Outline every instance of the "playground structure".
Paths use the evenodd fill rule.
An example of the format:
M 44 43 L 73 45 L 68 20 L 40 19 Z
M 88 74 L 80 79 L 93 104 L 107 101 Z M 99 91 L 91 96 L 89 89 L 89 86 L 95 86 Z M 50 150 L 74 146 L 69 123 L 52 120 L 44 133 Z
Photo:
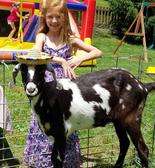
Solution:
M 0 41 L 0 60 L 15 60 L 15 55 L 18 54 L 24 54 L 26 53 L 33 48 L 34 44 L 35 35 L 39 25 L 39 16 L 41 8 L 41 0 L 25 0 L 23 1 L 21 0 L 20 9 L 20 23 L 18 35 L 18 41 L 11 41 L 4 37 L 2 38 L 1 36 Z M 95 12 L 96 0 L 84 0 L 84 2 L 80 2 L 76 0 L 66 0 L 67 5 L 68 9 L 69 17 L 72 30 L 78 36 L 84 41 L 89 44 L 91 44 L 93 30 L 94 18 Z M 72 14 L 72 10 L 78 10 L 82 11 L 82 18 L 81 29 L 79 29 L 75 20 Z M 14 1 L 10 0 L 0 0 L 0 9 L 7 10 L 9 9 Z M 22 22 L 22 11 L 29 12 L 32 16 L 28 19 L 30 20 Z M 87 61 L 81 64 L 84 65 L 93 65 L 97 64 L 95 59 L 93 60 Z M 84 51 L 78 50 L 76 54 L 76 56 L 82 55 Z
M 144 14 L 144 8 L 147 7 L 147 8 L 151 7 L 155 7 L 155 3 L 153 2 L 147 3 L 149 2 L 144 2 L 144 4 L 143 2 L 140 10 L 138 14 L 131 24 L 127 31 L 126 30 L 125 34 L 119 43 L 116 48 L 113 52 L 113 55 L 116 55 L 116 53 L 119 48 L 120 47 L 127 36 L 138 36 L 143 38 L 143 43 L 144 55 L 144 59 L 147 63 L 148 61 L 148 57 L 147 50 L 146 41 L 145 30 L 144 21 L 144 17 L 143 12 Z M 134 27 L 135 25 L 135 27 L 134 31 L 132 31 L 130 30 Z

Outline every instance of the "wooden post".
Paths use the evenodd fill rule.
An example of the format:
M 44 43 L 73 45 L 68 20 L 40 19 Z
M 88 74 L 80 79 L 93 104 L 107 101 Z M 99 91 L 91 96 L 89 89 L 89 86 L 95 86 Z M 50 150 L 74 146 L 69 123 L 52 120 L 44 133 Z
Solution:
M 143 42 L 144 54 L 144 59 L 147 63 L 148 62 L 147 49 L 146 42 L 145 29 L 144 24 L 144 20 L 143 11 L 144 9 L 143 6 L 134 20 L 131 24 L 130 26 L 126 32 L 124 36 L 119 43 L 116 48 L 113 52 L 113 55 L 115 55 L 117 51 L 122 44 L 126 37 L 127 36 L 139 36 L 143 38 Z M 136 26 L 133 33 L 132 31 L 131 33 L 131 30 L 135 24 L 136 22 Z M 140 32 L 139 33 L 140 28 L 140 26 L 142 31 Z
M 147 49 L 146 42 L 145 29 L 144 25 L 144 21 L 143 10 L 140 11 L 141 19 L 141 24 L 142 28 L 143 40 L 144 54 L 144 59 L 147 63 L 148 61 Z

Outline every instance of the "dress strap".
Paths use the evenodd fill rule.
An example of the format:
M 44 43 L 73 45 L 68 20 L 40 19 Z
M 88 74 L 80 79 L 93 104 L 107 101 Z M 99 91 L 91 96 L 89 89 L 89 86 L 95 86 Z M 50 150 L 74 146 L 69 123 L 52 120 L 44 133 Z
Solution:
M 46 36 L 45 34 L 45 44 L 48 38 L 47 34 Z

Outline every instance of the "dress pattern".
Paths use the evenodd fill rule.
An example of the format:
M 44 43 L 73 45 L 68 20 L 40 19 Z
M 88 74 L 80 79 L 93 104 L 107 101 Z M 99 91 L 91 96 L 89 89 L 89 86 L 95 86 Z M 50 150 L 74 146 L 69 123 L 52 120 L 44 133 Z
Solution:
M 24 152 L 23 159 L 25 165 L 28 166 L 35 168 L 49 168 L 53 167 L 52 164 L 51 159 L 51 155 L 53 144 L 53 142 L 49 142 L 47 138 L 41 131 L 35 118 L 35 116 L 33 112 L 31 112 L 30 130 L 27 138 L 26 145 Z M 79 141 L 77 133 L 73 133 L 67 140 L 66 153 L 65 155 L 64 168 L 80 168 L 80 148 Z M 59 50 L 52 50 L 54 49 L 47 47 L 46 42 L 43 46 L 43 52 L 45 52 L 51 54 L 51 55 L 63 58 L 67 60 L 70 56 L 69 49 L 70 49 L 68 45 L 67 44 Z M 64 78 L 63 68 L 62 70 L 62 66 L 56 63 L 50 63 L 54 69 L 56 74 L 57 79 Z

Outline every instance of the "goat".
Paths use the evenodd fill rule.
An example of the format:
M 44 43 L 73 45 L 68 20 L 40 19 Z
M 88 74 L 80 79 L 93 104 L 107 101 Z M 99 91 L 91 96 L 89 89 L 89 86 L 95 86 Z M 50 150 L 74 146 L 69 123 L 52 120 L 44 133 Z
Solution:
M 31 65 L 21 64 L 20 67 L 23 85 L 24 85 L 26 94 L 31 101 L 31 106 L 35 114 L 41 129 L 50 140 L 54 140 L 54 145 L 51 158 L 55 168 L 62 168 L 65 154 L 66 139 L 74 130 L 86 129 L 96 127 L 102 127 L 111 122 L 113 123 L 119 140 L 120 146 L 119 156 L 115 165 L 115 168 L 122 168 L 126 154 L 130 144 L 128 136 L 129 135 L 137 151 L 143 168 L 148 168 L 148 155 L 149 151 L 144 141 L 140 127 L 141 123 L 142 113 L 148 93 L 155 89 L 155 83 L 146 83 L 144 84 L 136 79 L 132 74 L 125 70 L 119 69 L 112 69 L 102 70 L 81 76 L 73 80 L 65 79 L 56 80 L 55 77 L 54 72 L 48 70 L 47 65 Z

